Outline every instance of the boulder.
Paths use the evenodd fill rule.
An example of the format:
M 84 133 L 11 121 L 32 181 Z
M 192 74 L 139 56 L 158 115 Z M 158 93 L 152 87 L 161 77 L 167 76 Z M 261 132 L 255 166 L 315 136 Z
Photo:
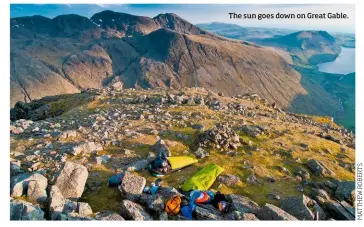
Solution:
M 125 219 L 123 217 L 116 213 L 111 211 L 105 211 L 101 212 L 97 212 L 95 216 L 96 220 L 107 221 L 124 221 Z
M 93 214 L 92 210 L 88 203 L 80 202 L 78 202 L 77 205 L 77 211 L 80 216 L 89 216 Z
M 31 174 L 27 173 L 25 173 L 13 177 L 11 180 L 11 196 L 14 197 L 19 197 L 26 193 L 28 194 L 28 186 L 30 181 L 34 181 L 36 183 L 32 183 L 31 190 L 29 190 L 29 195 L 33 197 L 31 198 L 36 200 L 39 198 L 43 198 L 44 196 L 44 192 L 47 186 L 48 182 L 47 178 L 42 175 L 38 173 Z
M 310 210 L 312 209 L 308 208 L 313 206 L 313 204 L 312 200 L 308 197 L 302 194 L 303 195 L 298 196 L 288 197 L 281 200 L 280 204 L 280 208 L 292 215 L 298 219 L 303 220 L 314 220 L 315 216 L 315 214 Z
M 67 131 L 62 131 L 64 132 L 60 133 L 59 138 L 64 139 L 72 137 L 77 137 L 77 131 L 75 130 L 65 130 Z
M 70 162 L 65 162 L 65 163 L 61 169 L 56 181 L 55 185 L 58 187 L 64 198 L 77 198 L 81 197 L 88 177 L 88 172 L 85 166 Z
M 121 203 L 121 214 L 128 219 L 133 220 L 141 221 L 148 220 L 153 220 L 153 218 L 146 212 L 142 206 L 129 200 L 123 200 Z
M 259 220 L 254 214 L 250 213 L 243 213 L 239 211 L 234 211 L 230 213 L 225 216 L 225 219 L 228 220 L 240 220 L 255 221 Z
M 65 200 L 61 192 L 58 187 L 54 185 L 54 186 L 51 187 L 49 197 L 49 211 L 51 220 L 57 220 L 59 219 L 59 215 L 63 212 L 65 201 Z
M 210 156 L 210 154 L 206 151 L 203 149 L 199 147 L 195 152 L 195 155 L 197 159 L 199 159 Z
M 90 153 L 103 150 L 103 146 L 102 148 L 101 144 L 97 144 L 93 142 L 84 142 L 77 145 L 72 148 L 71 154 L 76 156 L 77 155 L 86 153 Z
M 99 164 L 105 164 L 110 160 L 111 156 L 109 155 L 101 155 L 103 156 L 98 156 L 94 159 L 96 159 L 96 163 Z
M 153 212 L 160 213 L 164 211 L 164 203 L 161 197 L 157 194 L 152 195 L 148 194 L 142 194 L 139 199 L 139 203 L 142 205 L 143 205 Z
M 233 186 L 239 183 L 240 182 L 240 178 L 239 177 L 235 175 L 228 174 L 226 175 L 222 175 L 217 178 L 217 181 L 220 183 L 224 184 L 228 186 Z
M 165 152 L 165 153 L 168 157 L 171 156 L 171 153 L 165 141 L 161 139 L 160 139 L 153 145 L 153 149 L 157 154 L 158 156 L 161 152 Z
M 31 180 L 33 181 L 29 181 L 28 185 L 27 194 L 27 198 L 31 201 L 37 202 L 38 203 L 42 203 L 46 202 L 47 198 L 47 195 L 46 190 L 47 184 L 43 184 L 43 185 L 37 181 Z
M 355 214 L 352 214 L 351 211 L 355 208 L 350 209 L 350 205 L 344 203 L 343 206 L 341 203 L 333 201 L 332 201 L 328 203 L 327 203 L 325 207 L 329 212 L 334 219 L 337 220 L 355 220 Z
M 271 204 L 266 203 L 264 207 L 257 212 L 256 216 L 261 220 L 296 220 L 298 219 L 281 209 Z
M 242 213 L 250 213 L 257 214 L 257 212 L 261 209 L 258 204 L 253 201 L 247 197 L 241 195 L 231 194 L 227 196 L 229 197 L 228 198 L 231 202 L 231 210 L 234 211 L 238 211 Z
M 39 206 L 40 205 L 34 205 L 28 202 L 20 200 L 15 200 L 11 199 L 10 204 L 10 220 L 44 220 L 44 213 Z
M 353 205 L 355 202 L 355 182 L 353 181 L 344 181 L 342 182 L 338 182 L 338 185 L 335 192 L 335 197 L 339 199 L 340 200 L 344 200 L 348 202 Z
M 159 188 L 156 193 L 157 195 L 161 196 L 161 197 L 164 201 L 169 199 L 173 197 L 174 196 L 183 196 L 177 189 L 172 187 L 166 186 L 163 186 L 159 187 Z
M 313 174 L 317 176 L 331 175 L 334 173 L 329 169 L 322 163 L 314 159 L 310 159 L 312 160 L 307 161 L 306 165 L 307 167 Z
M 148 160 L 144 159 L 140 160 L 139 160 L 132 163 L 128 165 L 124 168 L 124 170 L 132 172 L 135 171 L 139 171 L 147 168 L 148 166 Z
M 219 214 L 211 212 L 210 210 L 197 206 L 196 207 L 194 211 L 194 215 L 195 214 L 197 220 L 222 220 L 222 218 Z
M 123 178 L 121 185 L 119 186 L 119 190 L 120 190 L 123 196 L 129 199 L 134 201 L 135 200 L 141 195 L 146 184 L 146 180 L 145 178 L 140 176 L 134 175 L 128 172 L 126 172 Z

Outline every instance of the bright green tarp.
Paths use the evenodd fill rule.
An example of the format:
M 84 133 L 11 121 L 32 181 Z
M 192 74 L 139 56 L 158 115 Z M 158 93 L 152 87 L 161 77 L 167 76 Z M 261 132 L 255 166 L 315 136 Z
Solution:
M 172 171 L 173 170 L 174 170 L 182 168 L 195 163 L 199 160 L 196 159 L 188 156 L 171 156 L 173 157 L 168 157 L 168 162 L 170 163 Z
M 216 179 L 224 170 L 223 168 L 215 164 L 209 164 L 199 171 L 193 176 L 187 180 L 186 180 L 182 186 L 182 190 L 184 191 L 197 190 L 208 190 L 214 182 Z

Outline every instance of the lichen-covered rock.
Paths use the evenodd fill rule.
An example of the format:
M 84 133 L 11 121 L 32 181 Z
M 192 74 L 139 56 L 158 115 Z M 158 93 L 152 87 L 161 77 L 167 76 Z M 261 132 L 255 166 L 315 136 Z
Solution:
M 77 198 L 81 197 L 84 190 L 85 184 L 87 180 L 88 176 L 88 172 L 86 168 L 87 167 L 82 166 L 82 165 L 70 162 L 66 162 L 60 172 L 60 173 L 57 178 L 55 185 L 58 187 L 64 198 Z

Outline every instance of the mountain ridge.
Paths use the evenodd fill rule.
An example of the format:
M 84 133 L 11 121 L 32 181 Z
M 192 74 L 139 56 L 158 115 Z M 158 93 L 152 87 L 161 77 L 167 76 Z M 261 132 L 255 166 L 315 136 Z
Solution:
M 153 87 L 170 87 L 175 88 L 200 86 L 230 95 L 236 95 L 250 93 L 257 93 L 271 102 L 275 102 L 283 108 L 294 110 L 300 112 L 306 112 L 308 108 L 321 115 L 332 115 L 339 103 L 322 89 L 320 102 L 312 103 L 311 98 L 307 99 L 308 92 L 300 83 L 300 74 L 296 71 L 278 54 L 266 48 L 245 42 L 228 39 L 203 30 L 174 14 L 160 14 L 153 18 L 137 16 L 109 11 L 103 11 L 90 18 L 74 15 L 64 15 L 49 20 L 42 17 L 11 18 L 11 52 L 13 59 L 11 78 L 12 106 L 18 101 L 28 101 L 50 95 L 79 92 L 86 88 L 100 88 L 106 84 L 114 78 L 120 78 L 126 87 L 144 88 Z M 45 28 L 34 26 L 35 19 L 56 22 L 58 33 L 47 29 L 48 23 Z M 292 100 L 299 95 L 304 108 L 299 105 L 292 106 Z M 119 17 L 124 19 L 117 23 Z M 76 22 L 80 22 L 80 26 L 76 26 Z M 28 32 L 32 35 L 25 37 Z M 25 19 L 32 22 L 25 23 Z M 28 37 L 33 37 L 30 41 Z

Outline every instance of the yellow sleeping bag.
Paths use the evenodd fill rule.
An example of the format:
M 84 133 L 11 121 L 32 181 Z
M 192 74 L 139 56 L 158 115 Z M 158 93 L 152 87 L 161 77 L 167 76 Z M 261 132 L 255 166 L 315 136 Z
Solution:
M 182 190 L 186 192 L 186 191 L 195 190 L 208 190 L 215 181 L 216 179 L 224 170 L 223 168 L 215 164 L 209 164 L 199 171 L 194 175 L 190 178 L 186 180 L 182 186 Z
M 198 160 L 194 158 L 187 156 L 176 156 L 174 157 L 169 157 L 167 158 L 172 170 L 180 169 L 184 167 L 188 166 L 197 162 Z

